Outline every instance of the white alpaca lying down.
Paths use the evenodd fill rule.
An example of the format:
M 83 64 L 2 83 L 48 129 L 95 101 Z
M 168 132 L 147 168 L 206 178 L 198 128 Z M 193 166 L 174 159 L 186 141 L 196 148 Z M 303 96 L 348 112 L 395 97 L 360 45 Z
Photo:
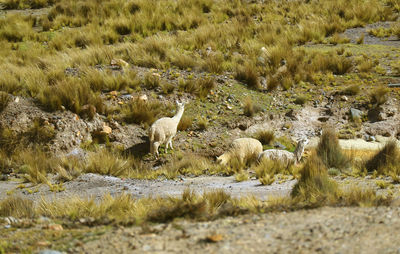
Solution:
M 223 165 L 226 165 L 229 161 L 237 156 L 238 159 L 243 163 L 246 158 L 250 158 L 254 156 L 256 158 L 262 151 L 262 146 L 261 142 L 256 139 L 250 138 L 240 138 L 234 140 L 231 145 L 229 151 L 226 152 L 217 158 L 217 162 Z
M 266 150 L 260 153 L 258 157 L 259 162 L 260 161 L 264 159 L 267 159 L 275 161 L 279 161 L 283 163 L 288 166 L 292 164 L 297 164 L 301 159 L 305 146 L 309 143 L 308 139 L 304 139 L 299 141 L 293 153 L 285 150 L 273 149 Z

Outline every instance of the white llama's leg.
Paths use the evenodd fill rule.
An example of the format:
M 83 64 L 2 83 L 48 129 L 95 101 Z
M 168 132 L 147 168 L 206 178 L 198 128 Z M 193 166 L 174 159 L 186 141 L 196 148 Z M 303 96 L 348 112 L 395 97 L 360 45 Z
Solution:
M 169 146 L 171 149 L 172 150 L 173 150 L 172 141 L 172 136 L 170 136 L 169 138 L 168 136 L 166 148 L 167 147 Z
M 156 159 L 157 158 L 159 157 L 159 153 L 158 149 L 160 144 L 159 142 L 154 142 L 153 145 L 153 152 L 155 152 Z

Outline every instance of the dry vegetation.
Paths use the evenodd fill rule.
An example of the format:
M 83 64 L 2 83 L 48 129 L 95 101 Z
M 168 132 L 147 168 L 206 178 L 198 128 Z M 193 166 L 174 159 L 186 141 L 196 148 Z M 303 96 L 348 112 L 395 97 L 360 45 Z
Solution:
M 248 92 L 271 92 L 277 89 L 287 90 L 297 87 L 313 85 L 319 90 L 329 79 L 329 89 L 334 89 L 335 83 L 329 78 L 354 72 L 361 76 L 376 72 L 379 63 L 367 56 L 355 56 L 343 46 L 334 48 L 333 45 L 348 43 L 348 39 L 338 35 L 345 30 L 378 21 L 393 21 L 398 17 L 399 7 L 395 0 L 371 0 L 364 4 L 357 0 L 321 1 L 236 1 L 220 0 L 172 1 L 138 0 L 131 1 L 109 0 L 100 3 L 96 0 L 31 0 L 0 0 L 1 5 L 6 9 L 20 9 L 49 7 L 49 12 L 36 17 L 17 14 L 5 14 L 0 20 L 0 114 L 16 96 L 30 97 L 41 108 L 47 111 L 68 110 L 91 120 L 98 114 L 122 125 L 135 123 L 146 129 L 159 117 L 170 116 L 174 108 L 169 101 L 178 97 L 188 97 L 198 104 L 204 102 L 211 96 L 222 81 L 215 77 L 216 73 L 238 80 Z M 272 198 L 264 202 L 249 197 L 237 199 L 220 190 L 200 195 L 187 190 L 180 197 L 135 199 L 126 194 L 118 196 L 105 195 L 102 200 L 72 198 L 60 201 L 40 201 L 37 205 L 23 198 L 12 196 L 0 201 L 0 216 L 12 216 L 20 218 L 36 218 L 44 216 L 59 220 L 76 221 L 82 218 L 94 218 L 96 224 L 142 224 L 148 222 L 167 222 L 179 217 L 202 220 L 251 212 L 286 211 L 327 205 L 338 206 L 370 206 L 390 204 L 392 196 L 379 195 L 372 189 L 363 189 L 357 186 L 342 188 L 328 175 L 340 175 L 352 169 L 376 175 L 390 176 L 394 182 L 400 182 L 399 151 L 394 142 L 388 143 L 379 153 L 357 165 L 340 148 L 336 134 L 333 130 L 325 129 L 316 150 L 298 166 L 288 166 L 266 160 L 256 164 L 256 158 L 232 158 L 228 166 L 217 165 L 211 158 L 188 152 L 173 151 L 162 155 L 163 165 L 154 170 L 143 160 L 110 145 L 108 138 L 100 137 L 89 144 L 81 144 L 87 153 L 86 162 L 50 153 L 48 146 L 56 136 L 56 130 L 44 121 L 37 119 L 23 133 L 0 126 L 0 172 L 6 174 L 14 172 L 33 184 L 45 183 L 53 190 L 62 189 L 62 182 L 70 181 L 85 173 L 92 173 L 138 179 L 175 178 L 180 175 L 235 175 L 236 181 L 245 181 L 254 176 L 264 185 L 272 184 L 282 175 L 299 179 L 288 198 Z M 178 127 L 179 131 L 207 131 L 216 119 L 192 112 L 184 115 Z M 250 118 L 262 113 L 261 102 L 246 94 L 238 112 Z M 110 106 L 107 100 L 112 92 L 132 94 L 142 92 L 150 96 L 147 102 L 136 97 L 119 105 Z M 275 139 L 292 151 L 293 145 L 286 137 L 278 139 L 272 130 L 261 130 L 253 136 L 269 147 Z M 388 88 L 377 87 L 370 93 L 369 104 L 373 107 L 380 106 L 388 101 Z M 122 59 L 132 66 L 151 68 L 143 75 L 130 67 L 113 68 L 110 64 L 113 59 Z M 368 32 L 376 36 L 400 35 L 399 24 L 387 30 L 372 30 Z M 357 97 L 361 92 L 359 83 L 341 88 L 340 94 Z M 332 44 L 332 50 L 309 49 L 304 44 Z M 297 107 L 308 103 L 309 95 L 299 95 L 293 101 Z M 393 73 L 400 73 L 398 63 L 391 63 Z M 363 33 L 356 42 L 361 45 L 365 38 Z M 186 76 L 175 73 L 177 69 L 186 71 Z M 173 81 L 167 83 L 164 77 L 168 73 Z M 56 183 L 50 181 L 53 174 L 57 174 Z M 284 91 L 282 95 L 286 96 L 291 91 Z

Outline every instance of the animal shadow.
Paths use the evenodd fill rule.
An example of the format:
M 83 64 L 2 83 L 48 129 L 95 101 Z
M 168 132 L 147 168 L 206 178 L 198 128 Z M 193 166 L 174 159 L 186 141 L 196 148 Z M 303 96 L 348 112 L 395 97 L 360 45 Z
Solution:
M 142 136 L 141 139 L 142 142 L 136 144 L 126 149 L 124 152 L 126 155 L 130 155 L 135 157 L 138 158 L 144 157 L 146 155 L 150 152 L 150 141 L 148 137 L 146 136 Z

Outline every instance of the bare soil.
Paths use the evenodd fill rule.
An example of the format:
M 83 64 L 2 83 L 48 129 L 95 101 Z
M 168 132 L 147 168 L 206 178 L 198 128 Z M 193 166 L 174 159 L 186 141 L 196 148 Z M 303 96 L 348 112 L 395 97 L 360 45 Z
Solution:
M 79 247 L 71 248 L 69 252 L 82 253 L 400 253 L 400 246 L 398 240 L 398 232 L 400 228 L 400 207 L 352 208 L 332 208 L 326 207 L 312 210 L 304 210 L 286 213 L 273 213 L 257 215 L 247 215 L 236 217 L 230 217 L 209 222 L 193 222 L 182 220 L 169 224 L 162 224 L 146 230 L 139 228 L 119 228 L 105 234 L 98 239 L 87 243 Z

